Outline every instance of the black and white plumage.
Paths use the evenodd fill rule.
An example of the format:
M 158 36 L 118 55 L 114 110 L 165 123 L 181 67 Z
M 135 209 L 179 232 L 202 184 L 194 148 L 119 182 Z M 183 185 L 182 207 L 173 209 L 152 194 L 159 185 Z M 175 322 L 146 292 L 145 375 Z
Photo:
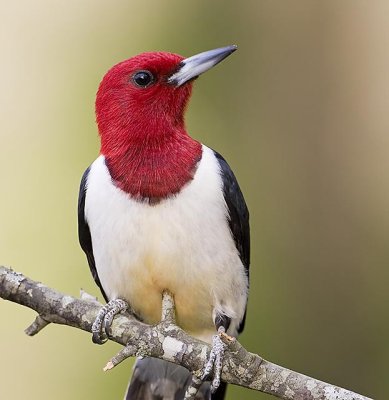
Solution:
M 227 334 L 236 337 L 244 327 L 248 292 L 250 253 L 249 215 L 247 207 L 235 176 L 222 156 L 203 144 L 191 178 L 177 192 L 153 202 L 135 198 L 120 188 L 113 177 L 105 155 L 101 154 L 84 173 L 80 187 L 78 207 L 79 239 L 87 258 L 92 275 L 106 300 L 124 299 L 139 318 L 146 323 L 155 324 L 160 321 L 162 292 L 167 289 L 174 295 L 178 325 L 195 337 L 210 343 L 220 326 L 224 326 Z M 144 359 L 137 364 L 126 399 L 160 399 L 181 398 L 152 393 L 150 388 L 173 386 L 178 394 L 189 383 L 188 372 L 172 364 L 157 360 Z M 223 399 L 225 390 L 223 383 L 211 399 Z M 205 384 L 198 398 L 210 398 L 209 386 Z M 154 378 L 154 387 L 149 381 Z M 149 397 L 143 397 L 147 391 Z
M 106 299 L 122 298 L 127 300 L 136 313 L 147 323 L 158 323 L 161 313 L 161 293 L 166 288 L 174 294 L 177 310 L 177 322 L 188 332 L 199 338 L 210 342 L 215 332 L 214 321 L 217 315 L 226 315 L 231 321 L 227 334 L 234 336 L 241 332 L 247 301 L 248 278 L 250 249 L 248 210 L 234 174 L 224 159 L 217 153 L 203 145 L 203 155 L 193 180 L 178 194 L 153 206 L 132 199 L 113 184 L 102 155 L 86 170 L 81 183 L 79 201 L 79 233 L 80 243 L 87 256 L 92 275 Z

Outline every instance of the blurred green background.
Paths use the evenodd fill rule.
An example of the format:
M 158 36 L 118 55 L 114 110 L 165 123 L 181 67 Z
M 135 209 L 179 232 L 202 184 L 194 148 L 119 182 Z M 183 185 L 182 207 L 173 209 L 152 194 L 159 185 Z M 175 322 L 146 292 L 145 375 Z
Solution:
M 80 176 L 97 155 L 99 144 L 94 118 L 94 98 L 99 81 L 110 66 L 142 51 L 165 50 L 189 56 L 198 52 L 234 43 L 240 45 L 237 53 L 197 81 L 187 118 L 188 131 L 196 138 L 222 153 L 235 171 L 251 211 L 252 245 L 251 289 L 246 330 L 240 340 L 250 350 L 286 367 L 379 399 L 389 397 L 388 363 L 389 201 L 389 33 L 387 1 L 332 0 L 258 1 L 92 1 L 0 1 L 0 111 L 0 182 L 1 188 L 0 227 L 0 262 L 64 292 L 78 296 L 80 287 L 100 297 L 77 242 L 76 205 Z M 5 399 L 121 399 L 132 369 L 130 360 L 107 374 L 101 369 L 119 347 L 115 345 L 94 346 L 88 334 L 67 327 L 50 326 L 32 339 L 22 331 L 35 318 L 34 312 L 0 300 L 0 398 Z M 260 399 L 268 396 L 230 387 L 228 399 Z

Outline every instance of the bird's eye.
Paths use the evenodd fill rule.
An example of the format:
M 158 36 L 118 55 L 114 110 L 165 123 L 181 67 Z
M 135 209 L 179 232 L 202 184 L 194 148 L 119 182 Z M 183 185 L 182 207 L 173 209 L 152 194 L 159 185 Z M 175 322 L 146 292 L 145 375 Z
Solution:
M 132 78 L 133 82 L 138 86 L 144 88 L 150 85 L 154 81 L 154 77 L 151 72 L 147 71 L 139 71 L 135 73 Z

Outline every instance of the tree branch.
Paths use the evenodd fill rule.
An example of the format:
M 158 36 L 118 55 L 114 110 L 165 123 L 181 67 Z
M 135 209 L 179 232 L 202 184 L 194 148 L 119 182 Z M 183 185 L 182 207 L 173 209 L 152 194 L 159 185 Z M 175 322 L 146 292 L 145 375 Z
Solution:
M 258 355 L 250 353 L 241 346 L 238 341 L 234 340 L 228 343 L 228 349 L 225 354 L 222 376 L 223 381 L 271 394 L 282 399 L 327 400 L 372 400 L 366 397 L 290 370 L 267 361 Z M 112 335 L 109 339 L 128 347 L 125 351 L 120 353 L 107 364 L 106 369 L 111 368 L 130 355 L 141 355 L 159 358 L 179 364 L 196 374 L 201 371 L 211 350 L 209 345 L 187 335 L 184 331 L 174 324 L 174 315 L 167 313 L 161 323 L 155 326 L 150 326 L 140 322 L 130 315 L 120 315 L 115 318 L 112 327 Z M 26 331 L 27 335 L 34 335 L 50 323 L 67 325 L 90 332 L 98 311 L 103 306 L 90 296 L 83 295 L 81 300 L 62 294 L 40 283 L 34 281 L 8 268 L 0 266 L 0 295 L 3 299 L 15 302 L 33 309 L 38 313 L 38 317 Z

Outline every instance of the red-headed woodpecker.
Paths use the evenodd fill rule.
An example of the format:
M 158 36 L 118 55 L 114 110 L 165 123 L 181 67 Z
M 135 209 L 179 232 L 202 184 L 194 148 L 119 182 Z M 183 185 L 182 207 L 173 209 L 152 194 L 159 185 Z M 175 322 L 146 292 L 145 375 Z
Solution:
M 195 337 L 214 344 L 213 354 L 205 369 L 205 376 L 215 370 L 212 385 L 206 382 L 201 387 L 202 398 L 223 399 L 225 390 L 224 383 L 218 389 L 222 352 L 217 334 L 226 333 L 234 337 L 243 330 L 248 292 L 249 248 L 249 219 L 247 207 L 233 172 L 221 155 L 190 137 L 185 129 L 184 113 L 191 94 L 194 79 L 221 61 L 237 49 L 235 45 L 201 53 L 186 59 L 176 54 L 160 52 L 143 53 L 120 63 L 111 68 L 104 77 L 97 92 L 96 113 L 101 142 L 100 155 L 86 171 L 82 178 L 79 197 L 79 236 L 81 247 L 85 251 L 93 277 L 108 302 L 93 326 L 93 340 L 98 343 L 103 343 L 114 313 L 130 308 L 144 323 L 155 324 L 160 320 L 162 291 L 169 290 L 174 296 L 178 325 Z M 189 380 L 189 373 L 183 368 L 161 360 L 146 358 L 137 361 L 126 399 L 182 399 Z

